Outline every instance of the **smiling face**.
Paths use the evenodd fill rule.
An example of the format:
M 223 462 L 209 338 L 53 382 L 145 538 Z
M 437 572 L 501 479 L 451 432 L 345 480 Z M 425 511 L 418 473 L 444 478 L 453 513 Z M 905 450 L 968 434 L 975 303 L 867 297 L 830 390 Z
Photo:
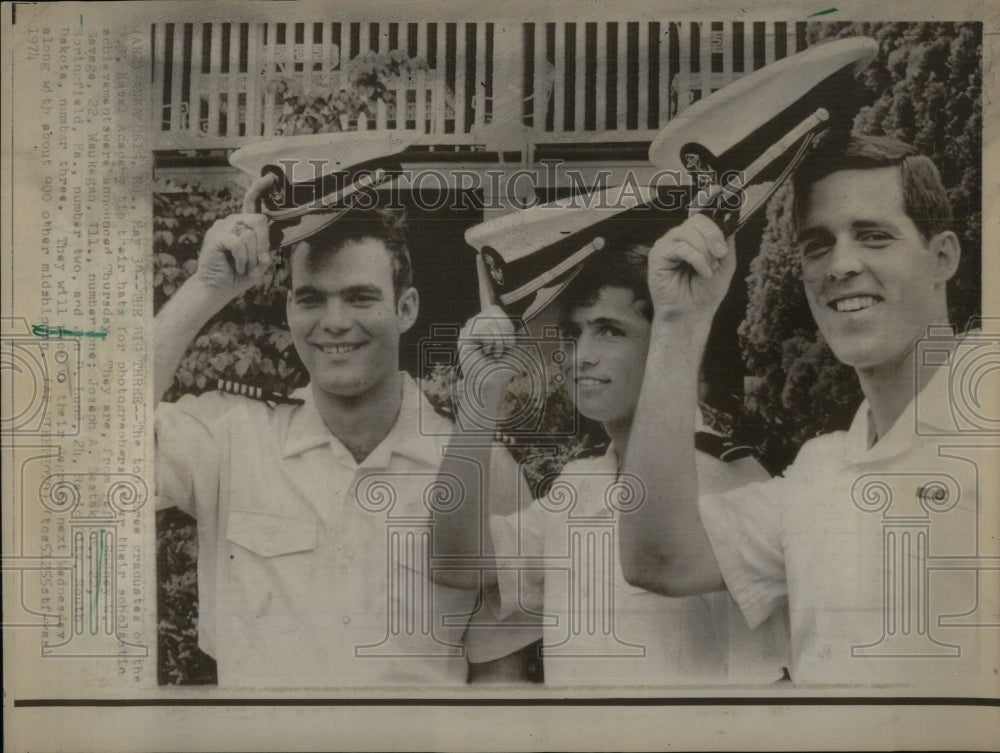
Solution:
M 631 420 L 640 394 L 649 342 L 651 326 L 632 290 L 624 287 L 608 286 L 600 289 L 594 303 L 572 309 L 565 318 L 565 334 L 576 341 L 575 356 L 566 363 L 566 376 L 576 397 L 577 407 L 581 414 L 606 424 Z
M 357 397 L 373 391 L 388 379 L 394 378 L 399 369 L 399 343 L 401 334 L 411 327 L 417 316 L 417 292 L 412 287 L 401 291 L 398 300 L 394 291 L 391 258 L 383 241 L 372 237 L 348 242 L 332 253 L 319 253 L 305 242 L 296 247 L 291 258 L 291 288 L 287 301 L 286 313 L 294 345 L 309 374 L 314 389 L 341 398 Z
M 839 360 L 860 370 L 900 363 L 931 324 L 947 324 L 945 284 L 957 267 L 959 249 L 955 235 L 946 231 L 926 240 L 905 212 L 899 168 L 893 167 L 835 172 L 815 182 L 809 190 L 799 224 L 798 240 L 805 291 L 816 324 Z

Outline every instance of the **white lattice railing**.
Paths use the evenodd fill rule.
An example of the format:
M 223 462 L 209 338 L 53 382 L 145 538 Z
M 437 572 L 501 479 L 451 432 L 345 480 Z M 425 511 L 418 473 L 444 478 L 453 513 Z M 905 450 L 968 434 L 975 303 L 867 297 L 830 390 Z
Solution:
M 362 52 L 399 50 L 426 59 L 428 68 L 390 85 L 395 102 L 379 104 L 374 118 L 360 117 L 358 129 L 412 129 L 431 135 L 433 144 L 481 145 L 493 149 L 519 149 L 526 143 L 576 141 L 588 134 L 603 141 L 644 141 L 685 106 L 749 71 L 805 47 L 805 24 L 716 22 L 629 21 L 623 20 L 499 23 L 489 22 L 217 22 L 165 23 L 153 25 L 153 120 L 156 125 L 155 149 L 232 147 L 275 134 L 283 102 L 275 84 L 282 78 L 306 89 L 337 90 L 344 82 L 346 63 Z

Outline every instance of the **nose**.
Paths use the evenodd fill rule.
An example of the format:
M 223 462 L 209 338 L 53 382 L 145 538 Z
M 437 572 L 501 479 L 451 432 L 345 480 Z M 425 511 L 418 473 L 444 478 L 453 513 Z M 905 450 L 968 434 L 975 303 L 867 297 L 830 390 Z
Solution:
M 593 337 L 586 333 L 578 337 L 575 347 L 575 362 L 578 371 L 582 371 L 588 368 L 595 366 L 599 361 L 599 354 Z
M 856 244 L 847 238 L 838 238 L 827 257 L 826 278 L 832 281 L 843 280 L 861 273 L 863 266 L 861 256 Z
M 327 301 L 318 324 L 324 329 L 333 332 L 342 332 L 348 330 L 352 325 L 353 321 L 350 314 L 350 308 L 336 297 L 332 297 Z

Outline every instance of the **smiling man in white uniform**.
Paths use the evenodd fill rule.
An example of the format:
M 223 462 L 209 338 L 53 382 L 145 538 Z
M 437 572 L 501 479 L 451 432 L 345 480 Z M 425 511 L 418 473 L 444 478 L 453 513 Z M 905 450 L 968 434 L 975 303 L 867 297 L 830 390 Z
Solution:
M 975 565 L 927 574 L 937 558 L 975 555 L 979 509 L 977 469 L 938 437 L 957 433 L 950 403 L 948 356 L 961 347 L 961 340 L 941 336 L 933 362 L 920 358 L 919 342 L 948 321 L 946 286 L 959 264 L 960 250 L 944 188 L 933 163 L 907 145 L 886 137 L 856 136 L 820 149 L 801 166 L 795 176 L 795 218 L 805 295 L 820 332 L 840 362 L 853 366 L 865 397 L 849 430 L 828 434 L 807 442 L 783 477 L 720 494 L 706 493 L 695 472 L 694 446 L 687 442 L 668 455 L 660 452 L 661 436 L 690 436 L 697 398 L 696 364 L 706 341 L 713 314 L 730 284 L 735 254 L 718 227 L 705 215 L 696 215 L 661 239 L 651 251 L 649 278 L 654 309 L 652 342 L 625 466 L 647 482 L 648 503 L 621 521 L 623 565 L 628 581 L 667 595 L 688 595 L 726 588 L 742 609 L 750 628 L 784 607 L 789 607 L 794 683 L 886 680 L 913 681 L 926 676 L 991 674 L 979 666 L 980 640 L 975 610 L 995 623 L 996 593 L 977 593 Z
M 787 660 L 786 616 L 779 612 L 751 631 L 726 593 L 670 599 L 626 583 L 621 574 L 616 526 L 630 506 L 643 503 L 640 479 L 621 474 L 650 344 L 652 308 L 646 281 L 646 252 L 666 221 L 652 206 L 629 208 L 613 187 L 589 203 L 613 209 L 583 208 L 570 199 L 498 218 L 473 230 L 498 255 L 543 257 L 543 274 L 557 265 L 552 253 L 561 249 L 570 256 L 596 248 L 556 296 L 562 337 L 573 346 L 561 363 L 568 390 L 580 415 L 601 423 L 611 442 L 568 462 L 539 500 L 521 500 L 517 512 L 503 513 L 494 495 L 478 493 L 480 475 L 497 453 L 490 453 L 489 437 L 461 431 L 461 421 L 441 472 L 461 477 L 468 492 L 461 507 L 435 513 L 435 551 L 441 555 L 477 554 L 484 581 L 497 586 L 498 603 L 487 602 L 499 619 L 509 620 L 511 615 L 537 615 L 542 625 L 541 653 L 546 685 L 659 686 L 726 683 L 765 684 L 781 680 Z M 504 380 L 518 361 L 514 323 L 500 306 L 491 306 L 468 322 L 462 333 L 460 352 L 467 385 L 459 397 L 479 404 L 478 420 L 499 416 Z M 769 476 L 755 459 L 703 426 L 697 426 L 697 474 L 705 486 L 722 492 Z M 442 582 L 478 588 L 480 572 L 435 571 Z M 662 433 L 657 451 L 668 456 L 677 437 Z M 507 631 L 531 641 L 531 632 L 516 624 Z M 479 625 L 472 623 L 469 636 L 474 647 Z M 507 476 L 509 488 L 518 487 L 517 475 Z
M 292 400 L 270 401 L 214 392 L 159 405 L 156 414 L 158 505 L 179 507 L 197 518 L 199 544 L 200 646 L 217 660 L 220 684 L 231 686 L 327 686 L 465 682 L 467 669 L 462 637 L 478 594 L 434 585 L 427 580 L 431 487 L 451 425 L 420 398 L 419 386 L 399 366 L 399 339 L 416 321 L 419 303 L 399 214 L 379 209 L 339 211 L 317 208 L 301 216 L 282 232 L 292 276 L 285 309 L 293 343 L 310 377 L 309 385 L 292 394 Z M 163 394 L 188 343 L 226 303 L 260 282 L 274 254 L 268 216 L 250 211 L 217 221 L 205 236 L 197 270 L 156 317 L 156 390 Z M 316 137 L 343 144 L 337 156 L 357 157 L 349 135 Z

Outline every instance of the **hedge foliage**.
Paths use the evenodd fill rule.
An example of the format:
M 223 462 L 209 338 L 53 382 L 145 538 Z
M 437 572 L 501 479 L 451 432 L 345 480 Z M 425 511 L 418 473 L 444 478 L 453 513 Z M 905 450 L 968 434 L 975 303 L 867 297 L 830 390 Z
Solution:
M 214 660 L 198 648 L 197 535 L 193 519 L 174 508 L 156 511 L 157 534 L 158 658 L 158 683 L 163 684 L 204 684 L 216 682 L 216 669 Z

